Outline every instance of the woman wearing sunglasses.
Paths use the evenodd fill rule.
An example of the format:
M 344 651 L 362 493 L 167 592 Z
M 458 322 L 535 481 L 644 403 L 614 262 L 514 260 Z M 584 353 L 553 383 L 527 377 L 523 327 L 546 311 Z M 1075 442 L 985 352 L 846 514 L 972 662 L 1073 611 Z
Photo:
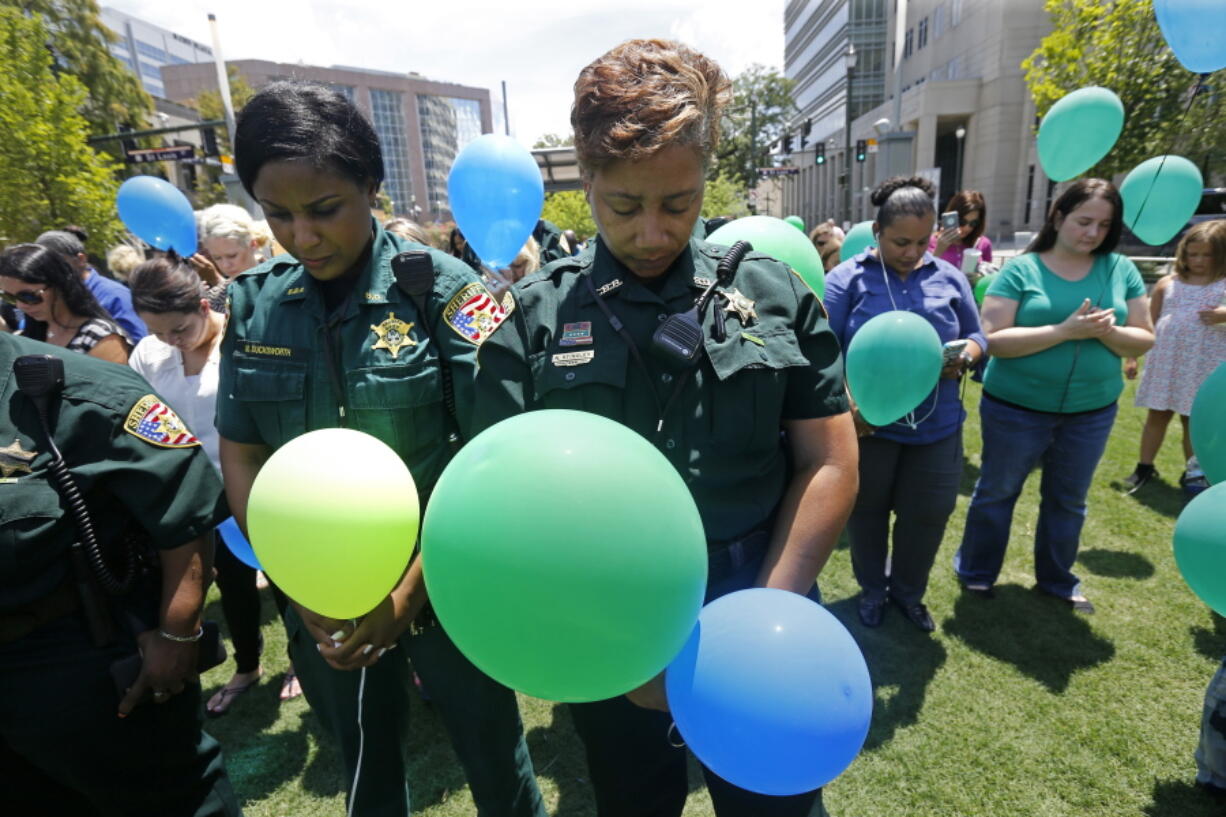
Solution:
M 959 220 L 958 226 L 935 233 L 930 240 L 929 251 L 935 256 L 961 269 L 964 252 L 970 249 L 978 250 L 981 254 L 980 261 L 984 263 L 992 263 L 992 244 L 984 234 L 986 223 L 986 205 L 982 193 L 972 190 L 962 190 L 952 197 L 942 212 L 957 212 Z
M 57 253 L 35 244 L 19 244 L 0 252 L 0 296 L 6 303 L 18 307 L 26 316 L 25 336 L 120 364 L 126 364 L 131 347 L 126 335 L 102 308 L 69 264 Z

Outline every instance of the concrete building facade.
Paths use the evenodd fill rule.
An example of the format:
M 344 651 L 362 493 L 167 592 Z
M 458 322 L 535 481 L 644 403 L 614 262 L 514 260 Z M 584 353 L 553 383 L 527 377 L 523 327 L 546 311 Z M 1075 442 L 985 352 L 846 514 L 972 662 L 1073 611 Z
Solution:
M 103 7 L 100 14 L 101 22 L 119 37 L 119 41 L 109 44 L 109 51 L 140 79 L 145 91 L 156 98 L 167 98 L 161 74 L 162 66 L 211 62 L 213 57 L 211 48 L 181 35 L 111 8 Z
M 255 90 L 281 79 L 302 79 L 328 84 L 347 96 L 369 118 L 381 141 L 386 176 L 385 188 L 392 200 L 394 213 L 422 220 L 446 219 L 450 215 L 446 183 L 453 160 L 462 147 L 483 133 L 492 133 L 492 114 L 489 90 L 431 80 L 416 74 L 401 74 L 348 67 L 326 67 L 276 63 L 260 60 L 236 60 L 226 62 Z M 204 91 L 218 89 L 214 65 L 170 65 L 162 70 L 167 97 L 182 103 L 195 98 Z
M 808 224 L 828 217 L 855 222 L 873 216 L 866 192 L 891 172 L 918 172 L 938 183 L 938 208 L 958 189 L 976 189 L 984 194 L 988 209 L 987 234 L 995 241 L 1011 242 L 1015 232 L 1033 231 L 1042 221 L 1055 187 L 1041 171 L 1035 149 L 1035 112 L 1021 65 L 1052 27 L 1041 0 L 891 0 L 886 53 L 886 98 L 877 106 L 858 113 L 853 107 L 852 140 L 876 140 L 884 144 L 901 135 L 910 134 L 910 155 L 890 168 L 871 147 L 864 162 L 853 168 L 853 212 L 845 213 L 837 196 L 827 194 L 834 171 L 829 159 L 825 169 L 812 166 L 813 153 L 795 155 L 792 162 L 805 169 L 785 191 L 786 210 L 802 215 Z M 895 15 L 899 7 L 906 9 L 902 25 Z M 893 73 L 895 55 L 900 55 L 898 74 Z M 900 92 L 900 104 L 893 99 L 895 86 Z

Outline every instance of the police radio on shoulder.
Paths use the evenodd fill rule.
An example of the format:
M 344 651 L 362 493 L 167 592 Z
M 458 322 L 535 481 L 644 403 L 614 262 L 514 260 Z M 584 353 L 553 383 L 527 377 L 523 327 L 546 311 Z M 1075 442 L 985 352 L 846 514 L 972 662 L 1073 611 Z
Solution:
M 718 265 L 716 280 L 712 281 L 695 301 L 695 306 L 686 312 L 672 315 L 659 326 L 653 335 L 652 348 L 657 355 L 673 365 L 688 367 L 695 363 L 703 346 L 702 321 L 707 307 L 714 294 L 717 286 L 727 287 L 731 282 L 740 263 L 752 247 L 748 241 L 737 241 L 727 252 Z M 722 321 L 716 321 L 716 341 L 725 340 Z

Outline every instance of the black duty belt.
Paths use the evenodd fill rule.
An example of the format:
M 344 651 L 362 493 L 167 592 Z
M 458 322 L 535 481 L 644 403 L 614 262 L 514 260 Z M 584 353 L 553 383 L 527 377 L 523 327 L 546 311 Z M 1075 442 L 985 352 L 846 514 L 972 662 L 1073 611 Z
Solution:
M 769 529 L 760 528 L 743 537 L 729 542 L 713 543 L 708 550 L 708 584 L 712 584 L 728 577 L 749 563 L 759 560 L 765 555 L 769 547 L 771 535 Z

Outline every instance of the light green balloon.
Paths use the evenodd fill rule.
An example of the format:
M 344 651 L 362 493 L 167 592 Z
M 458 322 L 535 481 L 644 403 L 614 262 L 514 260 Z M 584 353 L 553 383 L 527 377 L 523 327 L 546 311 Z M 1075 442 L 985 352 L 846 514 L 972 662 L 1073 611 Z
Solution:
M 768 255 L 789 265 L 820 298 L 824 295 L 824 269 L 820 255 L 805 233 L 783 220 L 767 216 L 750 216 L 732 221 L 719 228 L 705 239 L 710 243 L 725 246 L 731 246 L 740 240 L 750 241 L 754 251 Z
M 1226 482 L 1226 362 L 1219 365 L 1201 385 L 1197 391 L 1191 409 L 1189 427 L 1193 450 L 1210 483 L 1216 485 Z M 1220 324 L 1213 331 L 1226 331 L 1226 327 Z
M 1162 245 L 1178 234 L 1195 212 L 1201 198 L 1203 189 L 1203 177 L 1198 167 L 1186 158 L 1174 155 L 1152 157 L 1131 170 L 1120 186 L 1120 193 L 1124 203 L 1124 223 L 1138 238 L 1150 245 Z
M 871 425 L 884 426 L 895 422 L 920 405 L 937 384 L 942 366 L 942 345 L 935 328 L 921 316 L 906 311 L 892 310 L 871 318 L 854 335 L 846 353 L 846 377 L 851 394 L 862 417 Z
M 1198 494 L 1185 506 L 1176 523 L 1173 540 L 1175 560 L 1182 577 L 1197 596 L 1220 615 L 1226 615 L 1226 536 L 1222 535 L 1226 527 L 1226 484 L 1217 484 Z
M 665 457 L 648 441 L 625 426 L 594 414 L 565 410 L 542 410 L 514 416 L 480 433 L 453 458 L 437 483 L 423 522 L 422 553 L 425 580 L 433 606 L 453 643 L 480 669 L 501 684 L 542 699 L 571 702 L 600 700 L 626 693 L 659 674 L 681 649 L 695 625 L 703 601 L 707 576 L 707 552 L 702 522 L 686 484 Z
M 790 215 L 785 217 L 784 221 L 785 221 L 804 233 L 806 229 L 803 219 L 796 215 Z
M 1037 140 L 1037 150 L 1041 164 L 1047 176 L 1054 181 L 1064 181 L 1073 178 L 1090 169 L 1109 153 L 1122 132 L 1125 115 L 1123 104 L 1115 93 L 1105 87 L 1091 86 L 1068 93 L 1051 107 L 1041 122 Z
M 981 306 L 991 284 L 994 279 L 994 275 L 985 275 L 976 282 L 973 293 L 976 303 Z
M 252 487 L 247 507 L 247 521 L 251 544 L 265 572 L 291 599 L 320 614 L 339 619 L 357 618 L 373 610 L 398 583 L 410 559 L 419 528 L 419 505 L 415 484 L 407 467 L 393 450 L 375 437 L 355 430 L 333 428 L 314 431 L 295 438 L 274 452 L 260 471 Z
M 839 257 L 840 262 L 844 262 L 874 245 L 876 240 L 872 230 L 873 221 L 863 221 L 854 225 L 847 233 L 840 248 Z

